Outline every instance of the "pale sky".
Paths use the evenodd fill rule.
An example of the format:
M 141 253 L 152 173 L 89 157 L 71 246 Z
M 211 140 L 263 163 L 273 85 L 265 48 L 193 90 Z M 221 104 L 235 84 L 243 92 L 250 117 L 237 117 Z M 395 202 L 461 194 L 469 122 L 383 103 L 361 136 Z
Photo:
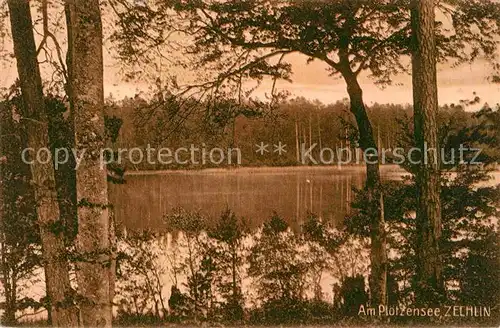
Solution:
M 500 103 L 500 84 L 490 84 L 487 79 L 491 72 L 489 64 L 485 62 L 475 62 L 475 63 L 454 68 L 444 65 L 438 66 L 438 92 L 440 104 L 459 103 L 460 99 L 473 98 L 473 91 L 482 99 L 479 106 L 467 110 L 476 110 L 486 102 L 492 105 Z M 302 96 L 311 100 L 317 99 L 324 103 L 332 103 L 347 97 L 345 84 L 342 79 L 330 77 L 324 63 L 317 61 L 307 64 L 305 55 L 291 54 L 285 59 L 292 64 L 293 74 L 293 83 L 282 81 L 277 82 L 277 88 L 288 90 L 294 96 Z M 396 103 L 403 104 L 412 103 L 412 94 L 411 77 L 407 75 L 401 75 L 394 78 L 395 85 L 389 86 L 382 90 L 377 86 L 367 76 L 361 76 L 361 83 L 364 93 L 365 102 L 369 105 L 374 102 L 383 103 Z M 117 72 L 116 61 L 112 59 L 108 52 L 104 50 L 105 58 L 105 95 L 112 93 L 115 99 L 121 99 L 126 96 L 132 97 L 139 91 L 147 92 L 153 81 L 129 83 L 125 83 L 122 78 Z M 7 65 L 0 63 L 0 87 L 6 87 L 11 85 L 17 76 L 15 61 L 13 60 Z M 268 80 L 253 94 L 258 97 L 263 97 L 266 93 L 270 93 L 272 82 Z M 0 41 L 1 48 L 12 52 L 12 44 L 3 37 Z M 32 13 L 36 16 L 36 10 Z
M 467 110 L 476 110 L 486 102 L 492 105 L 500 103 L 500 84 L 492 84 L 487 79 L 490 73 L 490 65 L 485 62 L 477 62 L 470 65 L 463 65 L 457 68 L 450 68 L 445 65 L 438 66 L 438 92 L 440 104 L 458 104 L 461 99 L 473 99 L 473 91 L 482 99 L 478 108 L 471 108 Z M 307 64 L 305 55 L 291 55 L 287 60 L 292 63 L 293 70 L 292 83 L 281 81 L 277 82 L 277 88 L 290 91 L 295 96 L 302 96 L 309 99 L 317 99 L 324 103 L 332 103 L 347 97 L 345 83 L 341 78 L 329 76 L 324 63 L 317 61 Z M 382 89 L 374 84 L 366 75 L 361 77 L 361 82 L 364 93 L 365 102 L 369 105 L 374 102 L 383 103 L 412 104 L 412 93 L 411 76 L 405 74 L 394 77 L 394 85 Z M 106 95 L 112 93 L 117 100 L 125 96 L 133 96 L 137 90 L 142 91 L 147 90 L 148 84 L 134 84 L 121 82 L 119 78 L 111 73 L 114 70 L 110 69 L 106 71 Z M 255 92 L 256 96 L 261 97 L 270 92 L 272 83 L 268 80 Z
M 487 102 L 492 106 L 500 102 L 500 84 L 489 83 L 487 79 L 490 73 L 490 67 L 488 63 L 482 62 L 477 62 L 470 65 L 463 65 L 457 68 L 451 68 L 441 65 L 438 70 L 438 91 L 440 104 L 458 103 L 461 99 L 473 97 L 472 93 L 476 92 L 481 99 L 481 105 Z M 292 83 L 285 81 L 278 81 L 277 88 L 290 91 L 293 96 L 302 96 L 309 99 L 317 99 L 324 103 L 331 103 L 344 98 L 347 94 L 344 81 L 338 78 L 330 77 L 326 69 L 326 65 L 318 61 L 307 64 L 305 55 L 291 55 L 288 60 L 292 63 L 293 70 Z M 377 86 L 366 76 L 361 76 L 361 82 L 364 93 L 365 102 L 369 105 L 374 102 L 407 104 L 412 102 L 411 75 L 401 75 L 394 78 L 397 85 L 389 86 L 383 89 Z M 115 68 L 110 65 L 111 59 L 107 58 L 108 64 L 105 69 L 105 95 L 112 93 L 116 100 L 126 96 L 133 97 L 137 91 L 146 91 L 152 83 L 125 83 Z M 2 67 L 2 72 L 0 76 L 0 87 L 10 86 L 17 75 L 14 61 L 13 62 L 6 67 Z M 271 81 L 267 80 L 254 94 L 258 97 L 262 97 L 271 90 Z M 468 108 L 474 110 L 479 108 Z
M 460 99 L 473 97 L 472 93 L 476 92 L 482 99 L 481 103 L 488 102 L 491 106 L 500 102 L 500 84 L 489 83 L 487 79 L 491 68 L 487 62 L 478 62 L 471 65 L 465 65 L 452 69 L 443 65 L 438 66 L 438 96 L 441 104 L 458 103 Z M 284 81 L 279 85 L 297 94 L 310 98 L 316 98 L 324 102 L 332 102 L 347 96 L 344 80 L 331 78 L 325 70 L 325 65 L 319 62 L 314 62 L 309 65 L 305 64 L 305 59 L 298 56 L 292 61 L 298 63 L 293 66 L 294 73 L 292 86 Z M 386 103 L 412 103 L 412 91 L 411 76 L 405 74 L 394 78 L 394 85 L 387 87 L 383 90 L 374 84 L 366 75 L 361 77 L 361 82 L 364 93 L 365 102 L 369 104 L 373 102 Z

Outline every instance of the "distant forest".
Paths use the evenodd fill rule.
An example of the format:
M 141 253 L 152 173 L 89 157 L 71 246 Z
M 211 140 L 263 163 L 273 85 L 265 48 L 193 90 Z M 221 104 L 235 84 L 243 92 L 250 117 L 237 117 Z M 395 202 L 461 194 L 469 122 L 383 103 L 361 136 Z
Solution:
M 238 148 L 243 152 L 241 166 L 289 166 L 302 164 L 298 161 L 297 145 L 305 144 L 307 150 L 312 145 L 317 144 L 312 153 L 318 155 L 320 147 L 356 149 L 358 137 L 354 119 L 349 110 L 349 100 L 343 99 L 331 104 L 324 104 L 317 100 L 311 100 L 300 97 L 282 100 L 271 108 L 265 107 L 259 102 L 241 105 L 222 100 L 210 109 L 203 104 L 180 104 L 178 100 L 162 95 L 152 100 L 146 100 L 140 97 L 116 100 L 111 96 L 106 99 L 106 110 L 108 129 L 115 129 L 117 137 L 112 147 L 116 149 L 146 148 L 148 144 L 152 148 L 167 147 L 173 149 L 193 145 L 210 149 L 214 147 L 225 148 Z M 368 107 L 368 113 L 373 127 L 378 149 L 393 149 L 401 146 L 402 136 L 412 133 L 413 122 L 411 105 L 375 103 Z M 458 130 L 474 123 L 474 111 L 489 107 L 488 103 L 480 106 L 480 98 L 474 94 L 474 100 L 461 100 L 459 104 L 448 104 L 440 107 L 439 119 L 443 133 L 453 130 Z M 210 167 L 209 162 L 204 165 L 148 164 L 145 160 L 138 164 L 131 164 L 125 155 L 121 164 L 128 170 L 190 169 Z M 256 145 L 262 142 L 269 144 L 270 154 L 263 156 L 255 151 Z M 280 156 L 272 153 L 273 144 L 286 143 L 286 152 Z M 194 112 L 188 120 L 179 120 L 179 114 L 181 110 Z

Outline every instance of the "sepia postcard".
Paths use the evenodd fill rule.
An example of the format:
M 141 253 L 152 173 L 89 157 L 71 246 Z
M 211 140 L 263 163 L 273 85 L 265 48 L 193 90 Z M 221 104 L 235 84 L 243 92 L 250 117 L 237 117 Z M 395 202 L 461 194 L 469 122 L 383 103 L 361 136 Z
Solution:
M 1 326 L 114 327 L 381 327 L 404 326 L 499 327 L 500 315 L 500 0 L 0 0 L 0 322 Z

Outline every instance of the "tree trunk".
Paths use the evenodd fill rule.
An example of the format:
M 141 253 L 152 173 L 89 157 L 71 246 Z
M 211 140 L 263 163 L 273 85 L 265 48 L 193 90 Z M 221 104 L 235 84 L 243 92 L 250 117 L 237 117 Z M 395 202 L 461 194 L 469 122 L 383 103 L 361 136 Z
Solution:
M 102 28 L 99 0 L 72 0 L 68 4 L 70 27 L 68 31 L 70 62 L 70 85 L 73 107 L 73 113 L 76 149 L 79 154 L 84 154 L 83 159 L 76 172 L 78 209 L 78 230 L 76 246 L 81 259 L 77 266 L 77 275 L 79 290 L 82 297 L 81 313 L 84 326 L 111 326 L 112 320 L 113 275 L 111 271 L 114 262 L 112 257 L 113 247 L 107 189 L 107 174 L 105 169 L 101 169 L 100 154 L 105 145 L 103 73 Z
M 387 265 L 386 242 L 384 223 L 383 196 L 381 189 L 381 185 L 380 172 L 378 160 L 378 149 L 375 141 L 371 124 L 369 120 L 363 100 L 362 90 L 355 75 L 347 64 L 341 72 L 346 82 L 350 101 L 350 110 L 354 115 L 356 120 L 359 133 L 359 146 L 364 151 L 371 149 L 369 154 L 377 153 L 371 157 L 367 156 L 369 163 L 366 163 L 366 180 L 365 187 L 367 195 L 369 208 L 367 212 L 371 214 L 370 221 L 370 226 L 371 248 L 370 252 L 371 266 L 371 272 L 369 281 L 371 294 L 371 303 L 375 306 L 386 303 Z
M 1 246 L 1 257 L 2 281 L 4 292 L 4 296 L 5 300 L 1 323 L 6 326 L 15 326 L 17 323 L 15 313 L 16 315 L 16 299 L 13 298 L 13 292 L 17 287 L 12 284 L 11 271 L 8 263 L 7 262 L 5 248 L 8 246 L 2 241 Z M 2 240 L 5 237 L 2 231 Z
M 69 267 L 67 262 L 64 235 L 55 232 L 61 223 L 54 174 L 54 167 L 52 161 L 38 161 L 34 160 L 31 165 L 32 179 L 34 185 L 37 215 L 41 235 L 47 291 L 51 303 L 52 324 L 56 326 L 74 326 L 78 324 L 76 310 L 71 299 L 72 293 L 69 277 Z M 36 151 L 49 146 L 48 131 L 48 122 L 45 108 L 41 78 L 37 60 L 29 1 L 9 0 L 8 3 L 14 48 L 22 94 L 25 105 L 24 120 L 28 137 L 28 146 Z
M 438 110 L 436 60 L 436 50 L 434 36 L 434 2 L 430 0 L 412 0 L 411 14 L 413 50 L 412 63 L 414 114 L 414 135 L 416 146 L 421 149 L 422 154 L 427 153 L 422 159 L 416 175 L 417 191 L 417 209 L 416 213 L 417 241 L 416 249 L 417 259 L 417 284 L 416 289 L 417 301 L 423 305 L 431 305 L 439 303 L 444 293 L 444 288 L 442 274 L 442 267 L 439 249 L 439 241 L 441 234 L 441 214 L 439 154 L 436 119 Z M 434 148 L 435 151 L 426 151 Z
M 300 161 L 300 157 L 299 153 L 300 149 L 299 140 L 299 133 L 298 122 L 296 118 L 295 123 L 295 136 L 296 154 L 296 160 L 298 164 Z
M 6 249 L 7 245 L 6 238 L 6 225 L 5 214 L 6 202 L 4 198 L 4 188 L 6 189 L 5 182 L 7 178 L 7 174 L 5 174 L 3 161 L 7 159 L 7 153 L 4 141 L 4 134 L 6 134 L 4 130 L 5 120 L 5 114 L 0 112 L 0 260 L 1 280 L 3 286 L 5 302 L 4 311 L 0 323 L 7 326 L 14 326 L 16 323 L 15 312 L 16 312 L 12 305 L 10 279 L 10 268 L 7 257 Z

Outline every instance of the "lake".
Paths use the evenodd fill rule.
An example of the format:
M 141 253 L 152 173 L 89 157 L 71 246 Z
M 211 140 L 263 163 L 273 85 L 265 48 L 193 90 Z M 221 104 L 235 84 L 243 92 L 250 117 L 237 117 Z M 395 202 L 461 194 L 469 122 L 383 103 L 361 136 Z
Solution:
M 300 167 L 216 169 L 176 171 L 146 172 L 133 172 L 126 175 L 126 185 L 109 185 L 109 199 L 114 206 L 117 221 L 120 225 L 132 230 L 151 229 L 155 230 L 163 227 L 162 217 L 177 207 L 182 207 L 188 210 L 198 210 L 204 215 L 211 217 L 218 216 L 227 208 L 232 209 L 238 216 L 246 218 L 250 225 L 257 226 L 269 217 L 275 212 L 287 220 L 292 227 L 298 227 L 310 211 L 327 220 L 340 221 L 349 211 L 349 204 L 354 197 L 352 187 L 361 188 L 365 178 L 365 166 L 336 167 Z M 381 175 L 384 180 L 400 178 L 404 172 L 397 166 L 381 166 Z

